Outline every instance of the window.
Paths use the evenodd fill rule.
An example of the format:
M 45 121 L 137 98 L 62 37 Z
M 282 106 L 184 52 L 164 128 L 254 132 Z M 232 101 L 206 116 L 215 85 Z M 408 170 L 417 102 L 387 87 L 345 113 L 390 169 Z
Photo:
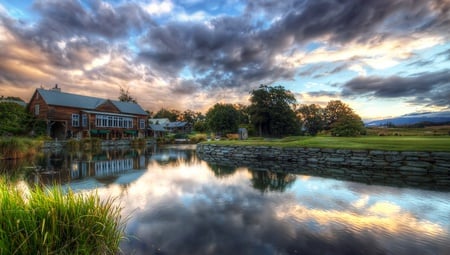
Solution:
M 96 118 L 95 123 L 96 127 L 105 127 L 126 128 L 132 128 L 133 126 L 133 119 L 128 117 L 113 116 L 101 115 L 96 115 Z M 145 128 L 145 122 L 144 120 L 144 124 L 143 128 Z
M 140 129 L 145 129 L 145 119 L 140 119 Z
M 87 127 L 88 125 L 88 118 L 87 114 L 82 114 L 82 127 Z
M 79 114 L 72 114 L 72 126 L 75 127 L 79 127 L 80 124 L 79 119 Z
M 34 109 L 35 111 L 35 115 L 39 115 L 40 109 L 40 105 L 38 104 L 36 104 L 34 108 L 36 109 Z

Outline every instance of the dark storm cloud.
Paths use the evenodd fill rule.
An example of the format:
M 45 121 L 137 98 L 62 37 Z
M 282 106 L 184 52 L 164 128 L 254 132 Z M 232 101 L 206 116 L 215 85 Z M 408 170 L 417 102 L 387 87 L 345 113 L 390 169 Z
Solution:
M 35 57 L 31 58 L 26 54 L 14 54 L 5 50 L 0 52 L 0 59 L 8 59 L 15 63 L 24 63 L 43 73 L 44 78 L 40 78 L 39 82 L 56 78 L 64 81 L 66 77 L 58 77 L 62 70 L 85 70 L 86 77 L 96 80 L 100 78 L 105 79 L 118 78 L 125 79 L 131 76 L 137 77 L 136 71 L 130 62 L 123 70 L 112 69 L 94 70 L 86 71 L 85 67 L 91 63 L 95 58 L 100 57 L 113 51 L 124 52 L 118 45 L 129 33 L 138 32 L 144 27 L 152 24 L 149 15 L 135 3 L 126 3 L 114 7 L 100 1 L 90 1 L 88 5 L 83 5 L 78 1 L 59 1 L 39 0 L 34 3 L 33 6 L 40 18 L 32 25 L 20 20 L 16 20 L 6 16 L 0 16 L 0 23 L 13 37 L 15 41 L 5 45 L 4 49 L 11 48 L 15 46 L 20 47 L 32 52 Z M 33 79 L 18 68 L 0 65 L 0 79 L 15 84 Z
M 181 80 L 183 81 L 175 82 L 176 83 L 171 85 L 171 91 L 176 95 L 190 95 L 194 94 L 199 91 L 200 85 L 196 83 L 192 80 Z
M 368 43 L 378 43 L 387 37 L 398 36 L 420 31 L 424 24 L 428 24 L 427 31 L 432 33 L 448 19 L 441 10 L 437 11 L 435 7 L 439 4 L 444 7 L 450 4 L 440 1 L 429 2 L 414 0 L 379 0 L 361 1 L 357 0 L 343 1 L 316 0 L 312 1 L 249 1 L 242 16 L 221 16 L 206 23 L 182 22 L 174 22 L 150 28 L 147 34 L 141 38 L 141 51 L 138 58 L 162 74 L 176 77 L 183 68 L 188 67 L 198 75 L 196 81 L 207 87 L 221 86 L 226 87 L 249 86 L 253 83 L 269 83 L 284 79 L 293 79 L 295 72 L 291 66 L 278 66 L 275 57 L 279 55 L 289 55 L 297 48 L 314 39 L 328 35 L 333 43 L 345 43 L 353 41 Z
M 428 102 L 428 105 L 446 106 L 450 106 L 450 69 L 437 72 L 422 73 L 406 77 L 393 76 L 389 77 L 359 77 L 351 80 L 342 85 L 343 89 L 342 92 L 343 96 L 361 96 L 368 95 L 381 98 L 389 98 L 412 97 L 411 102 Z
M 40 25 L 45 28 L 51 33 L 57 33 L 65 35 L 88 34 L 96 35 L 108 38 L 115 38 L 128 35 L 134 29 L 138 30 L 144 27 L 145 24 L 151 22 L 150 18 L 146 12 L 141 7 L 136 4 L 128 3 L 114 7 L 108 5 L 101 1 L 89 1 L 89 6 L 83 6 L 79 1 L 73 0 L 65 1 L 39 0 L 34 3 L 34 9 L 38 11 L 42 18 Z M 45 30 L 40 31 L 45 33 Z
M 339 92 L 329 91 L 313 91 L 315 92 L 310 92 L 304 93 L 312 97 L 325 97 L 336 98 L 340 96 L 341 94 Z

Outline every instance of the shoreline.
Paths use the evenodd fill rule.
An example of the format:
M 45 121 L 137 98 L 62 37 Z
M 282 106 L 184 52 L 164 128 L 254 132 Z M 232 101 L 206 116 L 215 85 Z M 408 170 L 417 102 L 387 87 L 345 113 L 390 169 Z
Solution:
M 285 147 L 250 145 L 231 145 L 209 144 L 204 143 L 197 145 L 196 151 L 201 158 L 209 163 L 239 166 L 246 166 L 261 169 L 268 169 L 281 172 L 307 172 L 311 174 L 319 174 L 348 180 L 371 183 L 377 181 L 384 183 L 401 184 L 408 186 L 425 186 L 432 189 L 443 190 L 450 190 L 450 152 L 410 151 L 401 151 L 358 149 L 344 149 L 301 147 Z

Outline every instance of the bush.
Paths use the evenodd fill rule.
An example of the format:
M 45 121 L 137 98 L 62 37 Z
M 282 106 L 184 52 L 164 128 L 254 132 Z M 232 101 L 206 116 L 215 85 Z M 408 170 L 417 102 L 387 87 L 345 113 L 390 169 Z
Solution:
M 121 220 L 120 207 L 114 205 L 114 200 L 109 199 L 102 203 L 96 194 L 85 195 L 75 194 L 70 191 L 65 194 L 59 187 L 46 190 L 36 187 L 30 190 L 26 185 L 16 185 L 7 184 L 5 180 L 0 180 L 0 254 L 106 254 L 117 254 L 119 250 L 119 243 L 124 234 L 124 224 Z M 25 187 L 21 189 L 17 187 Z
M 190 143 L 196 144 L 207 140 L 207 135 L 205 134 L 196 134 L 194 135 L 193 135 L 189 137 L 190 141 Z

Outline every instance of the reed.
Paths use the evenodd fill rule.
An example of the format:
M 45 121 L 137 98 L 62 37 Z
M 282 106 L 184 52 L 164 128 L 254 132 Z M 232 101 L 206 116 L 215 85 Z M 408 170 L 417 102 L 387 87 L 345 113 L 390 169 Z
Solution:
M 114 198 L 102 202 L 96 194 L 76 194 L 70 191 L 64 193 L 60 187 L 46 189 L 38 187 L 28 189 L 26 185 L 8 183 L 4 180 L 0 180 L 0 254 L 119 254 L 119 242 L 124 238 L 124 223 L 121 218 L 121 208 L 115 204 Z
M 35 140 L 27 138 L 10 137 L 8 138 L 0 138 L 0 159 L 14 159 L 21 158 L 34 155 L 42 144 L 42 140 Z

